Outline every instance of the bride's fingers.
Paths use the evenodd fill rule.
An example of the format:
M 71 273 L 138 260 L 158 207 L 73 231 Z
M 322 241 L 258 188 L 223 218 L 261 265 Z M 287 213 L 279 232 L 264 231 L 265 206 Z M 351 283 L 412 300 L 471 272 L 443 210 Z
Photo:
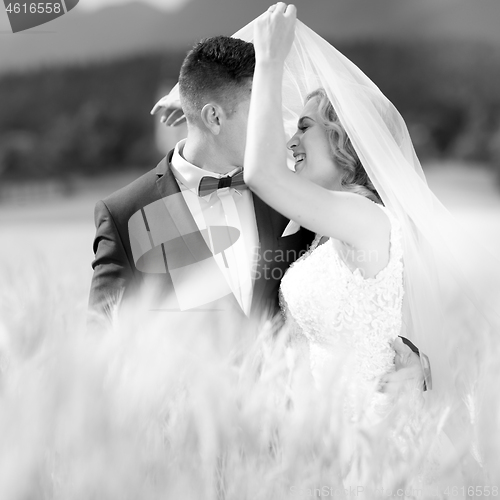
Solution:
M 270 6 L 267 12 L 272 13 L 276 13 L 276 14 L 280 13 L 284 15 L 286 17 L 296 17 L 297 11 L 295 5 L 291 4 L 287 4 L 283 2 L 279 2 L 276 4 L 274 4 Z
M 285 17 L 296 17 L 297 13 L 297 9 L 294 4 L 289 4 L 286 9 L 286 11 L 284 14 Z
M 276 14 L 280 13 L 283 14 L 285 13 L 287 6 L 288 5 L 283 2 L 279 2 L 275 5 L 275 9 L 272 11 Z

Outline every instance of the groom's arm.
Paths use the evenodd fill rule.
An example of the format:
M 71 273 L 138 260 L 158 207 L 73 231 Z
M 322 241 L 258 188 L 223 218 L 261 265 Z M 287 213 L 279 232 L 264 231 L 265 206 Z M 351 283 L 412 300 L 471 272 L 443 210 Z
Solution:
M 91 284 L 89 298 L 89 327 L 93 328 L 99 325 L 105 325 L 109 320 L 113 306 L 119 303 L 124 291 L 131 283 L 133 279 L 133 273 L 113 217 L 105 202 L 99 201 L 96 205 L 94 214 L 96 230 L 93 246 L 95 257 L 92 263 L 94 272 Z

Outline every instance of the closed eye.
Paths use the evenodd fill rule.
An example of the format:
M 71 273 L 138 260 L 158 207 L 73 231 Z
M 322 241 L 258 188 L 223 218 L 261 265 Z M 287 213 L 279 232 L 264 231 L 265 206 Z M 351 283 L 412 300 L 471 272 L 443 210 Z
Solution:
M 297 127 L 299 131 L 303 132 L 309 128 L 314 121 L 309 117 L 307 116 L 303 116 L 298 122 Z

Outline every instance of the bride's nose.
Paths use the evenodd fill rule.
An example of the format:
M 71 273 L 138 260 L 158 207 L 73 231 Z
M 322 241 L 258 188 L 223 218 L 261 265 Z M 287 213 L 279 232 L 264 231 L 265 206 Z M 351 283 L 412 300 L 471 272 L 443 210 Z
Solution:
M 287 143 L 287 148 L 291 150 L 296 147 L 298 146 L 299 140 L 296 132 Z

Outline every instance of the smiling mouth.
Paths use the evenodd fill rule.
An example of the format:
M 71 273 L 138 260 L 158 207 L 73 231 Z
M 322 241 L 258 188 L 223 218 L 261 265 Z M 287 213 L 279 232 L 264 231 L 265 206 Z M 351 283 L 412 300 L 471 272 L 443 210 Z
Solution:
M 296 154 L 298 155 L 294 155 L 295 163 L 295 167 L 297 167 L 306 157 L 306 155 L 304 154 Z

